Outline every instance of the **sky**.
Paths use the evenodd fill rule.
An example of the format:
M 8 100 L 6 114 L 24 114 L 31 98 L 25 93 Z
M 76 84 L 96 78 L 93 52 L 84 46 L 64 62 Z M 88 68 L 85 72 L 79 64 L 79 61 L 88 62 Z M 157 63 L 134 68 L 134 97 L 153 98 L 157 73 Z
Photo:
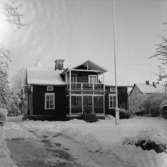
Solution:
M 108 83 L 114 83 L 114 67 L 113 36 L 113 29 L 112 0 L 27 0 L 16 0 L 16 4 L 19 4 L 20 8 L 20 12 L 24 15 L 23 20 L 25 25 L 22 29 L 17 29 L 4 21 L 4 17 L 2 11 L 0 14 L 0 45 L 9 49 L 11 59 L 9 71 L 9 78 L 11 78 L 22 68 L 34 66 L 39 63 L 46 68 L 54 66 L 54 60 L 60 58 L 65 60 L 65 66 L 81 63 L 89 59 L 102 66 L 108 71 L 105 76 L 105 81 Z M 167 29 L 163 23 L 163 22 L 167 21 L 167 0 L 115 0 L 115 13 L 117 53 L 117 68 L 118 84 L 132 84 L 136 82 L 144 82 L 147 80 L 154 81 L 158 77 L 154 74 L 159 72 L 157 67 L 159 63 L 156 59 L 149 59 L 150 56 L 154 55 L 156 48 L 156 44 L 160 42 L 161 36 L 165 34 Z M 5 0 L 0 0 L 0 8 L 2 8 Z

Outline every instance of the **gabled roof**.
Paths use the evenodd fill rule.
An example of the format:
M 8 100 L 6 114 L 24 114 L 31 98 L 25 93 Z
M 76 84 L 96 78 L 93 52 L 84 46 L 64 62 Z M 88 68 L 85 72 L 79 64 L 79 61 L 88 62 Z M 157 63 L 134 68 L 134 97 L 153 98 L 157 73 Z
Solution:
M 135 84 L 140 90 L 142 93 L 150 94 L 153 93 L 164 93 L 165 91 L 165 87 L 162 85 L 156 85 L 156 87 L 151 84 L 147 85 L 149 84 L 139 83 L 141 84 Z
M 27 82 L 28 84 L 43 85 L 65 85 L 65 83 L 62 78 L 59 72 L 57 71 L 42 70 L 36 69 L 27 69 Z
M 93 70 L 101 74 L 105 72 L 107 72 L 107 70 L 101 67 L 93 62 L 89 60 L 88 60 L 84 62 L 79 65 L 76 66 L 71 68 L 72 69 L 82 69 Z

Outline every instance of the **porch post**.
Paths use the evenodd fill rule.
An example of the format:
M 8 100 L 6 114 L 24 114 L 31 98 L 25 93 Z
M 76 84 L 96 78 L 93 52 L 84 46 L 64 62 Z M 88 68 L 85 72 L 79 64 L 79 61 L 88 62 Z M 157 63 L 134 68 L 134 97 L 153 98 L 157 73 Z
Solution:
M 81 101 L 82 105 L 82 115 L 83 113 L 83 93 L 82 93 L 81 97 L 82 103 Z
M 103 89 L 105 92 L 105 85 L 104 74 L 103 75 Z
M 95 86 L 93 85 L 96 83 L 92 83 L 93 88 L 92 101 L 92 113 L 94 114 L 95 113 L 94 108 L 94 90 Z
M 69 111 L 71 117 L 71 70 L 69 70 Z
M 104 92 L 103 95 L 104 93 L 103 100 L 103 112 L 105 116 L 105 84 L 104 73 L 103 75 L 103 88 Z
M 33 85 L 31 85 L 30 89 L 31 89 L 30 102 L 30 111 L 31 115 L 35 114 L 33 112 Z
M 81 83 L 81 101 L 82 105 L 81 103 L 82 107 L 82 115 L 84 110 L 83 107 L 83 83 Z
M 103 112 L 105 116 L 105 94 L 104 92 L 103 101 Z
M 92 99 L 92 113 L 94 114 L 95 113 L 94 108 L 94 94 L 93 92 Z
M 65 74 L 65 79 L 66 85 L 68 80 L 67 77 L 67 71 Z

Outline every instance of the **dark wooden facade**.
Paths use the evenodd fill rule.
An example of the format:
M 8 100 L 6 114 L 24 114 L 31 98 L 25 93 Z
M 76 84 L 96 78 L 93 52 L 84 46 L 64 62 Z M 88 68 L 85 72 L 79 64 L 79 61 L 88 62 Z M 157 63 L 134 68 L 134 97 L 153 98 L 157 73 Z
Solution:
M 128 87 L 126 86 L 119 86 L 117 87 L 118 93 L 118 108 L 120 109 L 128 112 Z M 115 93 L 114 88 L 115 90 L 115 86 L 106 86 L 105 99 L 105 104 L 106 114 L 110 114 L 114 116 L 115 116 L 115 108 L 110 108 L 109 105 L 109 97 L 110 95 L 114 95 Z
M 53 90 L 52 91 L 48 91 L 46 87 L 51 85 L 29 85 L 27 89 L 27 93 L 28 97 L 27 101 L 28 103 L 27 114 L 29 118 L 36 119 L 60 120 L 64 120 L 66 117 L 66 107 L 65 109 L 66 103 L 66 86 L 63 85 L 59 86 L 53 86 Z M 45 94 L 47 93 L 54 93 L 55 95 L 55 109 L 45 109 Z
M 47 84 L 46 86 L 40 85 L 30 85 L 28 89 L 28 109 L 27 113 L 29 118 L 31 119 L 52 120 L 66 120 L 68 115 L 69 118 L 69 95 L 67 85 L 65 86 L 53 86 L 55 90 L 50 92 L 55 93 L 55 109 L 53 110 L 45 110 L 44 105 L 45 92 L 46 93 L 48 93 L 47 88 Z M 97 103 L 96 104 L 96 105 L 94 109 L 97 114 L 101 115 L 103 112 L 103 105 L 106 105 L 105 106 L 104 113 L 107 114 L 115 115 L 115 110 L 114 108 L 110 109 L 109 106 L 109 95 L 115 93 L 112 91 L 114 88 L 114 86 L 105 86 L 105 96 L 103 93 L 99 94 L 94 94 L 86 91 L 85 96 L 88 96 L 96 98 L 99 95 L 100 97 L 104 97 L 104 104 L 102 99 L 101 103 L 103 104 Z M 123 109 L 128 110 L 128 100 L 127 87 L 121 87 L 123 86 L 119 87 L 118 88 L 118 104 L 119 108 Z M 78 106 L 78 107 L 73 109 L 74 113 L 73 117 L 77 116 L 77 114 L 80 113 L 78 116 L 80 116 L 81 113 L 82 115 L 81 109 L 82 111 L 82 106 Z M 76 93 L 74 93 L 73 95 L 72 93 L 72 97 L 75 97 Z M 77 93 L 80 97 L 80 92 L 77 92 Z

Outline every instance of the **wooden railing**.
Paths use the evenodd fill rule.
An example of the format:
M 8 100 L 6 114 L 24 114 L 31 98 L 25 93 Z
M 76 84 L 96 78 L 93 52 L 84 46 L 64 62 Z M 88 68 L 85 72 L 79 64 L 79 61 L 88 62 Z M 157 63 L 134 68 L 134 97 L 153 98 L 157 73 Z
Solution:
M 98 83 L 89 83 L 81 82 L 83 83 L 76 82 L 78 83 L 71 83 L 71 90 L 77 90 L 81 91 L 84 90 L 99 91 L 104 91 L 105 89 L 105 88 L 104 84 Z M 68 89 L 70 89 L 70 84 L 68 84 Z

